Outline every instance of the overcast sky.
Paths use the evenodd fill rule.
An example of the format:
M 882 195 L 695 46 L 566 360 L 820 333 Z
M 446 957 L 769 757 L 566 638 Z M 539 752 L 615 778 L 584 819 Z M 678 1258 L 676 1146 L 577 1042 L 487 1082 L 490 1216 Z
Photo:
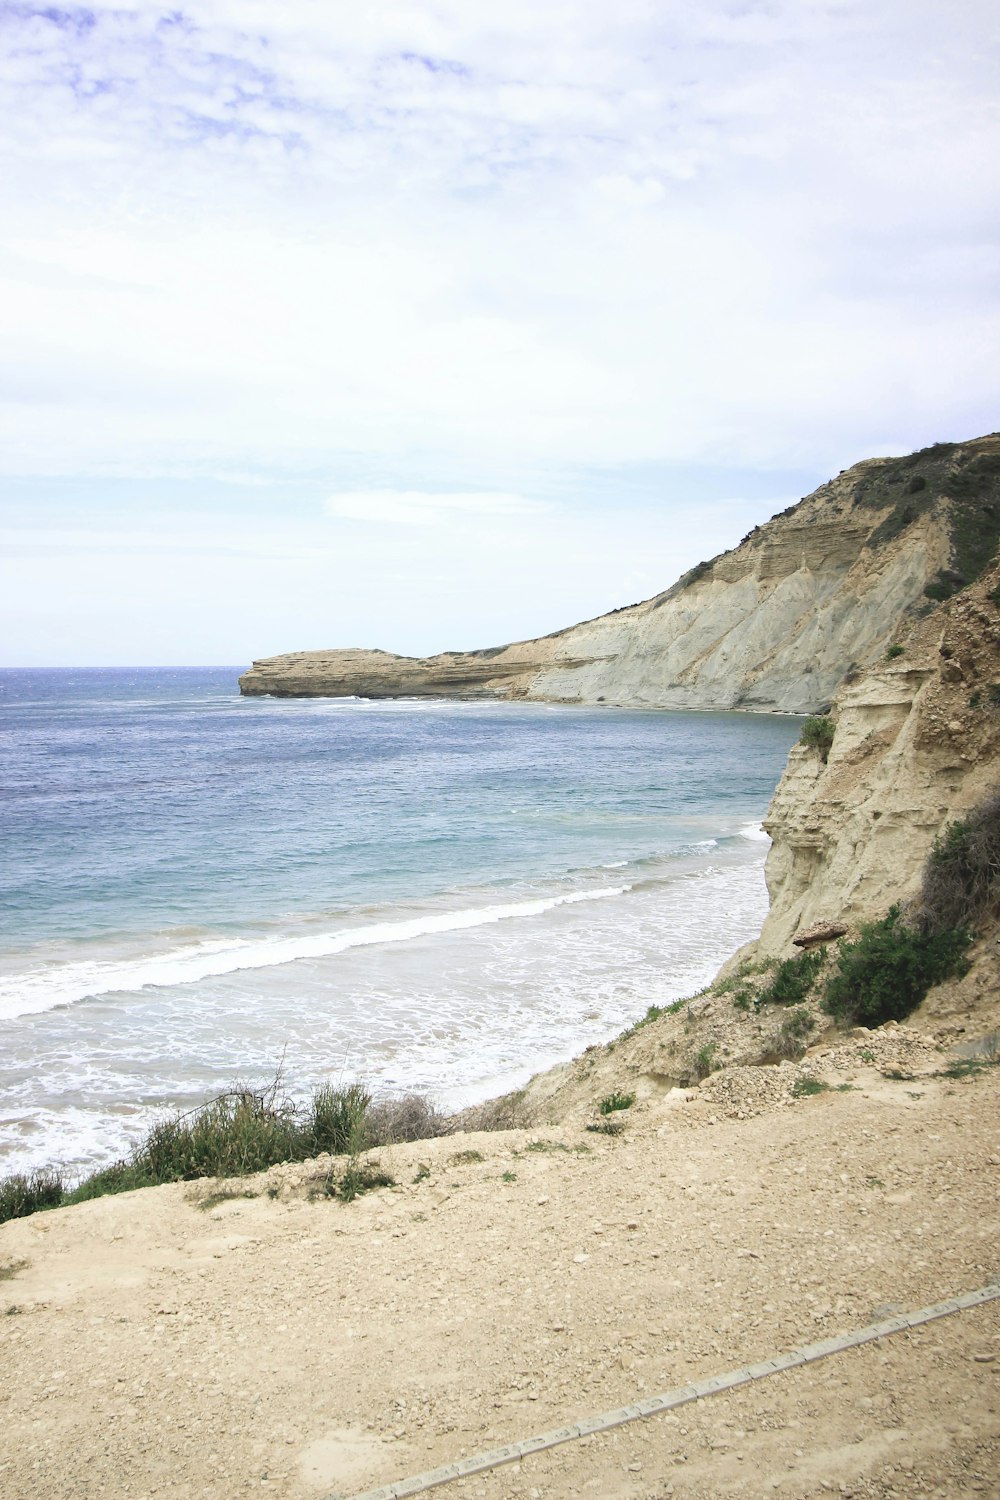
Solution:
M 850 462 L 1000 427 L 998 279 L 1000 8 L 983 0 L 350 0 L 200 0 L 188 10 L 98 0 L 86 6 L 2 3 L 0 474 L 3 501 L 2 660 L 8 664 L 238 663 L 285 649 L 365 644 L 409 652 L 487 645 L 546 631 L 654 593 Z

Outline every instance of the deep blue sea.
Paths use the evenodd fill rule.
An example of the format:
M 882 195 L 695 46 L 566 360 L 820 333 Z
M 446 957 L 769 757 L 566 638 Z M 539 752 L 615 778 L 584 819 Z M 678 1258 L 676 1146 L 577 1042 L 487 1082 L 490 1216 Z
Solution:
M 3 851 L 0 946 L 0 1171 L 49 1163 L 81 1168 L 114 1158 L 165 1108 L 188 1108 L 240 1078 L 270 1077 L 280 1063 L 293 1093 L 323 1080 L 364 1079 L 376 1088 L 429 1090 L 444 1106 L 483 1097 L 616 1032 L 648 1007 L 697 991 L 738 945 L 756 933 L 767 905 L 761 868 L 768 843 L 759 825 L 800 724 L 786 716 L 627 711 L 527 704 L 240 699 L 236 668 L 0 672 Z

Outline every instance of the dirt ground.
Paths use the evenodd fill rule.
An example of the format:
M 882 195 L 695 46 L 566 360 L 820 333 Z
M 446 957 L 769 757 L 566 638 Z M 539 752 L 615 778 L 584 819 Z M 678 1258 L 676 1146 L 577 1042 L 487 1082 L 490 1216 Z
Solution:
M 231 1189 L 259 1193 L 206 1203 L 206 1184 L 167 1186 L 36 1216 L 0 1227 L 0 1497 L 4 1500 L 65 1500 L 86 1497 L 226 1500 L 252 1493 L 297 1500 L 352 1494 L 906 1310 L 915 1309 L 1000 1278 L 1000 1067 L 949 1080 L 929 1043 L 920 1069 L 892 1079 L 861 1060 L 829 1059 L 830 1090 L 807 1098 L 777 1087 L 741 1099 L 739 1077 L 637 1103 L 618 1137 L 587 1131 L 577 1122 L 542 1129 L 446 1138 L 379 1154 L 397 1183 L 346 1204 L 314 1194 L 326 1164 L 282 1168 Z M 662 1497 L 1000 1496 L 1000 1301 L 927 1326 L 434 1492 L 495 1500 L 658 1500 Z

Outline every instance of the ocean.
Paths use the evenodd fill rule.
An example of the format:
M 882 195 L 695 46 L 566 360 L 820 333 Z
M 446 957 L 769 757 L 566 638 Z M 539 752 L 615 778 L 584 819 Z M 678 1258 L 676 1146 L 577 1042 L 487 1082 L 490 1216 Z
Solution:
M 80 1171 L 114 1160 L 162 1110 L 191 1108 L 239 1079 L 264 1080 L 280 1068 L 293 1094 L 321 1082 L 361 1079 L 377 1090 L 423 1090 L 449 1108 L 517 1086 L 534 1072 L 611 1036 L 647 1009 L 698 991 L 737 946 L 756 934 L 766 909 L 761 820 L 800 724 L 788 716 L 632 711 L 532 704 L 240 699 L 237 667 L 199 669 L 0 671 L 3 861 L 0 890 L 0 1172 L 50 1164 Z

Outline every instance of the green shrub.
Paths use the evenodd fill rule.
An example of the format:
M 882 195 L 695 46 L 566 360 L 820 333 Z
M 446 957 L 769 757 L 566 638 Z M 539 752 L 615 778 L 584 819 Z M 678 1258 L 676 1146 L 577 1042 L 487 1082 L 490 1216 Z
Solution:
M 330 1153 L 336 1155 L 356 1152 L 365 1148 L 368 1143 L 367 1118 L 372 1101 L 371 1096 L 361 1085 L 354 1084 L 339 1088 L 326 1084 L 315 1091 L 303 1129 L 312 1149 L 310 1154 Z
M 963 818 L 946 826 L 935 842 L 924 868 L 921 890 L 917 908 L 917 922 L 927 932 L 971 925 L 1000 901 L 1000 792 L 995 792 Z
M 814 1096 L 829 1090 L 829 1085 L 823 1081 L 808 1077 L 804 1077 L 796 1080 L 792 1088 L 793 1097 L 807 1097 Z
M 705 1079 L 714 1071 L 716 1066 L 715 1059 L 718 1048 L 718 1044 L 714 1042 L 708 1042 L 695 1054 L 695 1068 L 697 1079 Z
M 678 1013 L 688 1002 L 685 997 L 664 1006 L 650 1005 L 644 1015 L 621 1032 L 616 1040 L 621 1041 L 626 1040 L 638 1033 L 641 1029 L 664 1016 Z
M 25 1174 L 15 1173 L 0 1179 L 0 1223 L 30 1215 L 40 1210 L 60 1206 L 64 1197 L 64 1182 L 58 1173 L 45 1170 Z
M 933 933 L 916 931 L 903 923 L 898 905 L 893 907 L 882 920 L 862 925 L 858 940 L 840 945 L 835 971 L 827 982 L 822 1002 L 824 1009 L 842 1023 L 876 1027 L 889 1020 L 902 1020 L 917 1007 L 930 987 L 955 974 L 967 972 L 968 964 L 963 955 L 972 938 L 965 928 L 948 928 Z
M 832 718 L 820 715 L 812 715 L 804 720 L 799 742 L 809 748 L 817 750 L 821 759 L 825 764 L 834 738 L 835 727 Z
M 599 1111 L 601 1115 L 606 1116 L 615 1112 L 630 1109 L 635 1102 L 636 1095 L 632 1093 L 613 1092 L 600 1100 Z
M 784 960 L 778 966 L 770 983 L 759 992 L 758 1003 L 775 1003 L 785 1005 L 796 1005 L 807 997 L 825 961 L 826 952 L 824 947 L 811 951 L 807 951 Z
M 897 658 L 904 654 L 904 647 L 899 644 L 891 644 L 887 649 L 885 655 L 887 660 L 892 660 Z
M 209 1177 L 222 1178 L 247 1176 L 283 1162 L 305 1160 L 323 1153 L 355 1156 L 373 1146 L 426 1138 L 444 1133 L 446 1122 L 423 1097 L 413 1096 L 375 1101 L 362 1085 L 321 1086 L 304 1108 L 296 1105 L 282 1094 L 280 1078 L 259 1089 L 242 1085 L 189 1113 L 157 1121 L 127 1157 L 89 1176 L 61 1198 L 67 1204 L 156 1184 Z M 348 1201 L 357 1193 L 351 1189 L 346 1198 L 339 1188 L 333 1195 Z
M 375 1163 L 351 1160 L 338 1178 L 331 1175 L 327 1180 L 325 1190 L 327 1196 L 336 1198 L 345 1203 L 354 1201 L 358 1196 L 382 1187 L 395 1186 L 395 1179 Z

